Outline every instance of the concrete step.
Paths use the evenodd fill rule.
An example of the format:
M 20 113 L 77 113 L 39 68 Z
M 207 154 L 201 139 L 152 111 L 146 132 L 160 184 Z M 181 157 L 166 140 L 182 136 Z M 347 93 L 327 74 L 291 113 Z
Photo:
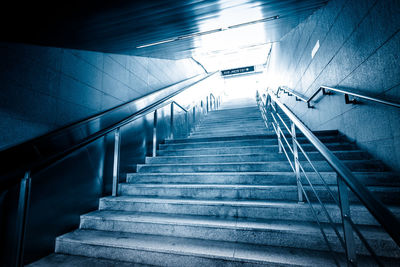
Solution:
M 239 135 L 226 137 L 220 136 L 222 137 L 214 137 L 194 138 L 190 138 L 166 140 L 165 143 L 186 143 L 199 142 L 220 141 L 234 140 L 249 139 L 259 139 L 272 138 L 276 138 L 276 134 L 271 132 L 271 133 L 259 135 L 249 135 L 243 136 Z M 313 131 L 314 134 L 318 137 L 335 135 L 339 135 L 339 132 L 336 130 L 332 130 L 328 131 Z M 296 135 L 299 137 L 304 136 L 300 133 Z M 291 135 L 287 134 L 288 138 Z
M 230 107 L 226 107 L 224 106 L 228 103 L 224 103 L 224 105 L 219 109 L 211 112 L 214 113 L 219 113 L 235 111 L 241 111 L 254 110 L 258 110 L 258 107 L 255 101 L 253 104 L 254 105 L 248 106 L 249 105 L 244 106 Z
M 258 112 L 258 106 L 255 104 L 251 106 L 235 107 L 234 108 L 232 107 L 227 108 L 223 106 L 222 107 L 221 109 L 215 110 L 209 113 L 211 114 L 228 113 L 236 111 L 239 112 L 244 112 L 248 111 L 257 110 Z
M 166 150 L 162 150 L 158 151 L 158 155 L 163 156 L 171 156 L 208 155 L 236 154 L 249 154 L 256 153 L 258 154 L 270 152 L 278 152 L 278 145 L 264 145 L 262 146 L 253 146 L 231 147 L 209 148 L 188 149 Z M 335 151 L 344 151 L 357 150 L 357 147 L 353 144 L 331 143 L 326 145 L 330 150 Z M 308 144 L 304 144 L 302 147 L 306 152 L 311 151 L 317 151 L 312 145 Z
M 199 142 L 185 143 L 177 143 L 159 144 L 159 150 L 168 150 L 181 149 L 196 148 L 219 147 L 228 147 L 232 146 L 234 147 L 243 146 L 272 145 L 276 145 L 278 141 L 276 137 L 275 138 L 253 139 L 232 140 L 220 141 Z M 337 143 L 342 143 L 347 142 L 340 136 L 324 136 L 319 139 L 324 143 L 334 142 Z M 310 142 L 304 137 L 297 138 L 298 142 L 302 144 Z M 292 144 L 292 138 L 288 138 L 289 143 Z
M 261 113 L 260 113 L 259 109 L 249 109 L 247 110 L 242 110 L 238 111 L 232 110 L 227 110 L 215 111 L 208 113 L 205 119 L 221 119 L 221 120 L 225 118 L 235 118 L 239 117 L 243 118 L 248 117 L 252 117 L 256 116 L 261 117 Z
M 246 114 L 242 114 L 231 116 L 225 115 L 227 116 L 216 116 L 208 115 L 203 118 L 202 123 L 218 123 L 234 122 L 239 120 L 244 121 L 253 121 L 251 120 L 259 121 L 263 121 L 263 119 L 260 112 L 257 113 Z
M 273 129 L 269 129 L 265 128 L 265 131 L 259 132 L 261 131 L 257 131 L 253 132 L 249 130 L 245 132 L 236 132 L 234 131 L 222 133 L 206 133 L 196 134 L 196 132 L 194 132 L 190 135 L 188 139 L 195 138 L 216 138 L 231 137 L 241 135 L 239 136 L 258 135 L 276 135 Z M 285 129 L 282 130 L 285 135 L 286 136 L 290 136 L 290 133 Z M 300 136 L 304 136 L 301 134 L 297 135 Z
M 230 172 L 226 173 L 221 172 L 215 173 L 131 173 L 127 174 L 127 183 L 137 183 L 141 184 L 145 183 L 162 184 L 183 184 L 187 183 L 194 184 L 242 184 L 265 185 L 295 185 L 296 182 L 294 174 L 291 170 L 290 172 L 248 172 L 234 173 Z M 354 174 L 364 185 L 379 185 L 384 186 L 388 185 L 395 186 L 400 186 L 400 180 L 398 174 L 390 172 L 354 172 Z M 327 184 L 333 185 L 337 185 L 336 172 L 321 172 L 320 174 Z M 315 172 L 306 173 L 314 185 L 324 184 Z M 306 185 L 307 181 L 303 178 L 302 182 Z
M 219 130 L 211 131 L 213 130 L 207 131 L 198 131 L 190 133 L 189 139 L 190 138 L 196 137 L 213 136 L 234 136 L 240 133 L 245 136 L 247 135 L 262 134 L 266 134 L 271 133 L 271 131 L 264 127 L 262 128 L 254 129 L 250 127 L 248 127 L 244 129 L 239 129 Z
M 222 184 L 218 185 L 214 184 L 183 184 L 175 185 L 169 184 L 165 185 L 149 184 L 140 184 L 124 183 L 119 185 L 120 191 L 119 189 L 120 195 L 124 195 L 150 197 L 179 198 L 222 199 L 245 199 L 268 200 L 296 200 L 297 192 L 297 187 L 294 185 L 271 186 L 255 185 L 226 185 Z
M 218 200 L 202 199 L 164 198 L 158 197 L 154 198 L 148 197 L 118 196 L 120 197 L 106 197 L 100 199 L 99 206 L 100 211 L 101 210 L 130 211 L 152 213 L 210 216 L 227 217 L 232 217 L 252 219 L 266 219 L 296 221 L 315 221 L 314 217 L 310 209 L 308 204 L 304 203 L 303 204 L 292 201 L 239 200 L 225 199 Z M 358 214 L 352 218 L 356 224 L 371 225 L 379 225 L 364 206 L 353 204 L 351 207 L 351 214 Z M 325 205 L 333 220 L 336 224 L 340 222 L 340 209 L 334 204 L 327 204 Z M 317 204 L 313 204 L 321 222 L 329 222 L 321 207 Z M 400 215 L 400 207 L 388 207 L 398 216 Z
M 231 155 L 227 154 L 226 155 L 190 156 L 168 156 L 146 157 L 145 164 L 168 164 L 191 163 L 216 163 L 247 162 L 251 161 L 256 162 L 287 160 L 283 153 L 269 152 L 271 153 L 255 154 L 235 154 Z M 360 150 L 353 150 L 349 151 L 335 151 L 334 153 L 339 159 L 344 160 L 356 160 L 369 159 L 372 157 L 367 153 Z M 308 157 L 312 160 L 323 160 L 323 156 L 318 152 L 309 152 Z M 305 160 L 305 156 L 301 153 L 299 157 L 301 160 Z
M 259 129 L 253 130 L 251 129 L 239 131 L 238 130 L 218 131 L 212 132 L 214 131 L 204 132 L 195 132 L 190 134 L 189 138 L 195 138 L 210 137 L 229 136 L 234 136 L 238 135 L 238 133 L 242 135 L 242 136 L 251 135 L 260 135 L 265 134 L 272 133 L 271 131 L 265 128 L 261 129 Z
M 234 122 L 241 121 L 245 122 L 256 121 L 261 121 L 263 120 L 261 114 L 254 114 L 256 113 L 248 115 L 244 114 L 243 114 L 240 116 L 212 116 L 208 115 L 201 121 L 204 123 L 221 123 Z
M 104 258 L 122 261 L 133 262 L 143 264 L 151 264 L 159 266 L 239 266 L 335 266 L 328 253 L 309 250 L 267 246 L 263 246 L 240 243 L 173 237 L 122 232 L 117 232 L 90 230 L 77 230 L 57 238 L 56 247 L 56 252 L 66 254 L 87 256 L 97 258 Z
M 214 121 L 216 122 L 203 121 L 200 123 L 198 127 L 200 128 L 204 127 L 204 128 L 208 127 L 209 128 L 217 127 L 236 126 L 241 126 L 244 124 L 248 125 L 261 126 L 265 126 L 265 124 L 263 120 L 261 119 L 257 119 L 259 120 L 251 120 L 231 121 L 228 122 L 224 121 Z
M 97 211 L 81 216 L 80 229 L 91 230 L 112 231 L 175 237 L 194 238 L 204 240 L 236 242 L 241 243 L 282 247 L 299 248 L 305 249 L 310 248 L 323 251 L 328 251 L 328 250 L 317 223 L 265 220 L 251 220 L 235 218 L 221 218 L 215 217 L 175 215 L 133 212 L 107 211 Z M 383 232 L 376 227 L 361 227 L 367 240 L 371 244 L 378 255 L 392 257 L 400 257 L 400 251 L 396 248 L 396 244 Z M 339 241 L 330 225 L 325 224 L 323 227 L 334 250 L 340 252 L 345 253 L 339 242 Z M 356 240 L 357 251 L 361 252 L 360 254 L 368 255 L 368 253 L 359 240 Z M 341 232 L 340 224 L 334 226 Z M 379 244 L 375 241 L 379 240 Z
M 173 172 L 177 173 L 182 172 L 188 173 L 193 172 L 255 172 L 262 171 L 260 172 L 277 171 L 288 171 L 292 170 L 289 162 L 285 160 L 279 161 L 255 162 L 214 163 L 191 163 L 169 164 L 137 164 L 137 172 L 159 172 L 157 173 Z M 386 169 L 381 162 L 377 160 L 346 160 L 342 161 L 350 170 L 357 171 L 382 171 Z M 331 171 L 332 169 L 328 163 L 324 161 L 314 161 L 313 164 L 318 171 Z M 313 171 L 312 166 L 307 162 L 302 161 L 301 164 L 305 171 Z
M 119 194 L 124 195 L 149 197 L 180 198 L 221 199 L 266 200 L 284 200 L 295 201 L 298 199 L 297 194 L 297 187 L 295 184 L 291 185 L 229 185 L 223 184 L 143 184 L 123 183 L 119 185 Z M 400 187 L 390 187 L 374 186 L 368 188 L 373 194 L 387 204 L 400 204 Z M 319 198 L 325 202 L 333 202 L 332 198 L 325 186 L 318 185 L 314 185 L 314 189 L 317 193 Z M 311 201 L 318 201 L 309 185 L 308 182 L 304 181 L 303 186 Z M 337 186 L 330 186 L 330 190 L 338 200 Z M 351 193 L 349 198 L 352 203 L 359 202 L 358 198 Z
M 194 132 L 207 131 L 213 130 L 216 131 L 224 131 L 234 129 L 240 130 L 253 129 L 262 129 L 266 128 L 266 125 L 262 122 L 258 122 L 260 123 L 245 123 L 230 125 L 227 124 L 223 125 L 211 125 L 213 126 L 201 125 L 197 126 Z
M 254 131 L 258 131 L 267 129 L 268 130 L 265 125 L 255 125 L 243 124 L 239 126 L 223 126 L 203 127 L 198 127 L 193 133 L 199 134 L 202 133 L 222 133 L 234 131 L 240 131 L 238 132 L 251 130 Z

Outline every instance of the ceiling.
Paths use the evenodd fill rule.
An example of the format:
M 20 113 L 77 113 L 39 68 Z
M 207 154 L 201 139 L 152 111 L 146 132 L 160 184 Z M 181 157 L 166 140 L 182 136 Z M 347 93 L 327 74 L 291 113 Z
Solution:
M 150 1 L 124 1 L 62 0 L 49 2 L 40 1 L 8 1 L 8 5 L 3 5 L 0 11 L 1 33 L 0 40 L 105 52 L 173 59 L 178 59 L 191 57 L 200 58 L 208 55 L 221 54 L 229 55 L 239 50 L 264 48 L 267 43 L 279 41 L 285 34 L 316 10 L 325 4 L 328 0 L 200 0 L 182 1 L 178 0 Z

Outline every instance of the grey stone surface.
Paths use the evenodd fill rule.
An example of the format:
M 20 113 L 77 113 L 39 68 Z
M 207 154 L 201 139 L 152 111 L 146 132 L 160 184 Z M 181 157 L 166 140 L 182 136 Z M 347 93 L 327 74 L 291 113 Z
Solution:
M 151 59 L 143 57 L 137 57 L 76 50 L 8 43 L 0 43 L 0 55 L 2 59 L 0 63 L 0 121 L 9 123 L 0 123 L 0 149 L 19 143 L 56 129 L 62 126 L 82 119 L 113 107 L 117 105 L 137 98 L 169 85 L 204 72 L 201 68 L 189 59 L 175 61 L 171 60 Z
M 292 184 L 296 183 L 292 172 L 254 172 L 226 173 L 221 172 L 217 173 L 131 173 L 127 175 L 127 183 L 172 184 L 246 184 L 269 185 Z M 363 183 L 366 185 L 392 185 L 399 184 L 398 178 L 398 174 L 389 172 L 354 172 L 355 176 Z M 327 184 L 336 184 L 336 173 L 332 172 L 320 172 L 321 175 Z M 319 177 L 313 173 L 309 173 L 308 176 L 310 180 L 313 184 L 318 185 L 322 183 Z
M 320 85 L 335 86 L 359 91 L 374 96 L 386 97 L 390 100 L 400 102 L 398 87 L 400 83 L 399 54 L 400 24 L 399 13 L 400 7 L 398 1 L 354 1 L 332 0 L 324 7 L 316 12 L 286 35 L 279 43 L 274 45 L 269 79 L 269 85 L 275 88 L 280 85 L 286 85 L 309 97 Z M 281 99 L 313 130 L 337 129 L 353 140 L 377 158 L 381 159 L 394 170 L 400 171 L 400 163 L 399 158 L 393 150 L 398 147 L 398 127 L 389 127 L 394 117 L 400 118 L 400 110 L 367 102 L 357 106 L 345 105 L 343 95 L 335 95 L 326 98 L 317 97 L 316 109 L 308 110 L 302 102 L 296 102 L 293 98 L 285 96 Z M 317 39 L 320 43 L 320 48 L 312 59 L 311 51 Z
M 120 238 L 115 234 L 111 235 L 107 232 L 93 231 L 85 231 L 81 230 L 61 237 L 59 239 L 58 251 L 78 252 L 73 244 L 82 240 L 81 247 L 85 249 L 85 253 L 94 257 L 101 255 L 115 259 L 136 260 L 142 263 L 151 262 L 164 266 L 203 266 L 206 264 L 210 266 L 242 266 L 247 263 L 256 263 L 268 266 L 289 266 L 294 264 L 298 266 L 309 266 L 313 263 L 326 264 L 331 264 L 331 260 L 323 257 L 323 255 L 310 252 L 283 249 L 265 248 L 258 247 L 255 254 L 255 246 L 238 244 L 226 242 L 221 242 L 191 239 L 187 239 L 167 237 L 160 238 L 156 236 L 122 233 L 118 234 Z M 122 248 L 120 243 L 125 243 Z M 270 256 L 275 253 L 275 257 Z

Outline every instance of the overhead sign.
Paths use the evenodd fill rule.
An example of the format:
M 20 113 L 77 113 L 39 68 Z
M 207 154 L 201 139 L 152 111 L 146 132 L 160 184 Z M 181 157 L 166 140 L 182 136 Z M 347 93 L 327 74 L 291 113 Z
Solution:
M 249 67 L 234 68 L 236 69 L 222 70 L 221 72 L 223 76 L 237 74 L 245 73 L 249 72 L 253 72 L 255 70 L 254 66 L 247 66 Z

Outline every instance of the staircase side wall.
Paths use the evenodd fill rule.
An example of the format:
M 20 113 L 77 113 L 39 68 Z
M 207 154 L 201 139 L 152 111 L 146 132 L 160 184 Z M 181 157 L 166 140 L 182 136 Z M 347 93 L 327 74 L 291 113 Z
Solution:
M 202 68 L 191 59 L 175 60 L 170 60 L 122 55 L 76 50 L 8 43 L 0 43 L 0 149 L 25 141 L 100 112 L 150 93 L 164 87 L 205 72 Z
M 309 97 L 322 85 L 345 88 L 362 91 L 366 94 L 380 96 L 400 103 L 400 66 L 399 62 L 400 40 L 400 2 L 395 0 L 376 1 L 372 0 L 359 1 L 345 0 L 331 0 L 327 5 L 317 11 L 283 38 L 280 43 L 274 44 L 268 85 L 275 89 L 280 85 L 286 85 Z M 315 109 L 307 109 L 304 102 L 296 102 L 294 98 L 286 96 L 281 98 L 312 130 L 337 129 L 355 141 L 361 148 L 365 149 L 395 170 L 400 171 L 400 110 L 392 107 L 366 102 L 362 105 L 345 105 L 343 95 L 337 95 L 326 97 L 316 97 Z

